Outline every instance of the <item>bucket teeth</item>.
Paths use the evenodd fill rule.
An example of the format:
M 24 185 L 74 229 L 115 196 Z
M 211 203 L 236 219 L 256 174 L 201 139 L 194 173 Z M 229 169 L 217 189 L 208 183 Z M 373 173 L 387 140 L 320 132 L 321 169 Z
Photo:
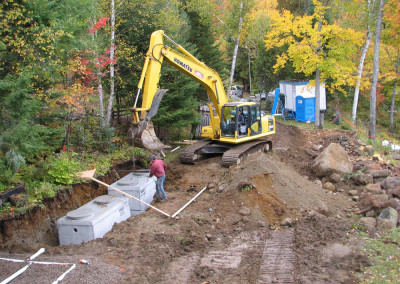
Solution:
M 154 131 L 153 123 L 151 121 L 145 122 L 146 121 L 141 121 L 136 125 L 132 125 L 129 131 L 129 135 L 131 139 L 134 138 L 134 145 L 151 150 L 158 150 L 168 148 L 170 148 L 170 146 L 164 145 L 156 135 Z

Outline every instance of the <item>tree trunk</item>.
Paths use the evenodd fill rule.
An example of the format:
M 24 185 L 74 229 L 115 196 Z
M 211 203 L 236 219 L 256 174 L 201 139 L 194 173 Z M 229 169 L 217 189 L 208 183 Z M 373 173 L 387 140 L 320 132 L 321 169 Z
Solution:
M 369 137 L 375 145 L 376 133 L 376 95 L 377 87 L 379 72 L 379 56 L 380 42 L 381 32 L 383 13 L 383 8 L 385 4 L 385 0 L 380 0 L 377 20 L 375 32 L 375 44 L 374 48 L 373 69 L 373 75 L 371 88 L 370 99 L 370 114 L 369 133 Z
M 120 113 L 121 109 L 120 111 L 121 102 L 120 97 L 118 93 L 118 92 L 115 93 L 117 105 L 117 124 L 121 124 L 120 115 Z
M 107 118 L 106 123 L 109 127 L 111 125 L 114 96 L 114 89 L 115 91 L 114 82 L 114 63 L 115 37 L 115 9 L 114 0 L 111 0 L 111 36 L 110 57 L 110 95 L 107 110 Z
M 320 101 L 321 101 L 320 94 L 320 79 L 321 71 L 318 65 L 319 63 L 319 58 L 320 60 L 322 46 L 321 39 L 319 39 L 318 44 L 317 54 L 317 58 L 318 58 L 316 71 L 315 86 L 315 125 L 316 129 L 322 129 L 321 120 Z M 320 34 L 322 29 L 322 24 L 323 16 L 322 14 L 317 29 Z
M 368 26 L 368 30 L 367 37 L 365 44 L 362 49 L 362 52 L 358 69 L 358 73 L 353 103 L 352 116 L 353 123 L 357 122 L 356 121 L 357 113 L 357 109 L 359 97 L 359 91 L 362 75 L 364 63 L 368 49 L 369 49 L 370 42 L 372 37 L 372 32 L 370 28 L 370 26 Z
M 249 92 L 251 96 L 252 83 L 251 85 L 252 82 L 251 81 L 251 62 L 250 51 L 248 48 L 248 55 L 249 71 Z
M 237 58 L 237 54 L 240 41 L 241 32 L 243 20 L 242 12 L 243 8 L 243 1 L 241 1 L 240 8 L 240 16 L 239 21 L 238 34 L 236 40 L 235 38 L 235 43 L 232 61 L 230 76 L 229 81 L 227 93 L 229 97 L 230 94 L 230 89 L 232 85 L 235 69 L 236 62 Z
M 321 120 L 320 101 L 320 69 L 318 68 L 316 69 L 315 88 L 315 125 L 316 129 L 321 129 Z
M 105 127 L 104 113 L 103 96 L 103 89 L 101 81 L 101 76 L 99 76 L 98 91 L 99 100 L 100 116 L 100 123 L 102 127 Z
M 394 121 L 394 117 L 395 99 L 396 89 L 397 79 L 395 79 L 393 84 L 392 95 L 391 105 L 390 114 L 390 124 L 389 128 L 390 130 L 394 130 L 395 128 Z M 396 67 L 396 75 L 400 74 L 399 73 L 399 67 L 400 55 L 399 53 L 400 49 L 398 49 Z

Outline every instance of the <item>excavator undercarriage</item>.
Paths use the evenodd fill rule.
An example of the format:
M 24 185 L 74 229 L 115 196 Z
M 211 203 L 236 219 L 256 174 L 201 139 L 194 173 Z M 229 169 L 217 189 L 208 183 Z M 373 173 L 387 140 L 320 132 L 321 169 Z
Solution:
M 255 153 L 271 151 L 272 147 L 272 142 L 265 140 L 259 140 L 248 142 L 244 144 L 225 144 L 217 143 L 209 139 L 203 139 L 205 140 L 200 140 L 189 146 L 181 150 L 179 158 L 180 158 L 181 163 L 190 164 L 194 164 L 194 162 L 203 158 L 209 155 L 218 154 L 222 154 L 222 162 L 221 162 L 224 167 L 229 167 L 233 165 L 240 164 L 244 160 L 250 155 Z

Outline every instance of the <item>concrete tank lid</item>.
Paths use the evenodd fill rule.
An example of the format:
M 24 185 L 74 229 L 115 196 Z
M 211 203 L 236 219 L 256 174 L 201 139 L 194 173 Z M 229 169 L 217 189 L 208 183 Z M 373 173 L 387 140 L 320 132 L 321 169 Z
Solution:
M 150 170 L 148 169 L 140 169 L 139 170 L 135 170 L 131 173 L 134 175 L 139 176 L 148 176 L 150 174 Z
M 117 180 L 117 184 L 122 185 L 127 185 L 136 184 L 138 183 L 138 179 L 137 177 L 133 175 L 128 175 L 130 176 L 127 176 L 118 181 Z
M 94 202 L 98 204 L 107 204 L 111 202 L 113 200 L 114 196 L 110 195 L 101 195 L 103 196 L 99 196 L 94 199 Z
M 78 209 L 71 211 L 67 213 L 67 217 L 71 219 L 82 219 L 91 216 L 93 213 L 92 209 L 88 208 L 78 208 Z

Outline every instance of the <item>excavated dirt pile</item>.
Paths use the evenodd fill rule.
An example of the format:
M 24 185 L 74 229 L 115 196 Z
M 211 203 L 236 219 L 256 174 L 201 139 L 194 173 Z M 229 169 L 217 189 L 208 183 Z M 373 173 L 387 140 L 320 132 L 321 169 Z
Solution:
M 19 237 L 16 233 L 11 241 L 5 242 L 0 257 L 11 257 L 24 259 L 41 247 L 46 247 L 46 252 L 37 260 L 74 263 L 78 266 L 66 276 L 61 283 L 168 283 L 357 283 L 354 273 L 367 264 L 364 257 L 358 254 L 352 247 L 345 245 L 347 236 L 351 232 L 350 213 L 354 204 L 347 195 L 326 191 L 316 182 L 309 165 L 318 153 L 313 146 L 318 145 L 327 146 L 325 142 L 341 137 L 347 137 L 349 142 L 353 140 L 351 133 L 342 131 L 321 131 L 303 130 L 279 124 L 273 142 L 273 152 L 254 155 L 239 165 L 225 169 L 220 164 L 220 156 L 199 161 L 194 165 L 182 165 L 177 161 L 169 164 L 165 186 L 169 200 L 164 203 L 151 204 L 172 215 L 203 188 L 208 187 L 197 199 L 179 214 L 177 219 L 170 219 L 151 209 L 122 223 L 118 224 L 103 238 L 79 245 L 59 246 L 41 239 Z M 58 267 L 33 267 L 18 278 L 17 283 L 40 283 L 53 281 L 61 274 Z M 1 281 L 16 271 L 16 264 L 2 263 Z M 60 217 L 61 210 L 54 208 L 42 217 L 53 220 Z M 89 265 L 78 263 L 81 258 L 89 260 Z

